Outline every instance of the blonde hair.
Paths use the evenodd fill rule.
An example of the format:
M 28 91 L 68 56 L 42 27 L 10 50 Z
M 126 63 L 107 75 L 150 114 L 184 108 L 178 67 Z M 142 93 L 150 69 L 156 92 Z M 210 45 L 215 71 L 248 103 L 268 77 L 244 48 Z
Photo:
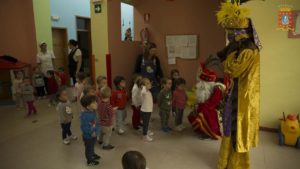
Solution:
M 103 87 L 102 89 L 101 87 L 100 93 L 102 98 L 110 98 L 111 96 L 111 89 L 108 87 Z

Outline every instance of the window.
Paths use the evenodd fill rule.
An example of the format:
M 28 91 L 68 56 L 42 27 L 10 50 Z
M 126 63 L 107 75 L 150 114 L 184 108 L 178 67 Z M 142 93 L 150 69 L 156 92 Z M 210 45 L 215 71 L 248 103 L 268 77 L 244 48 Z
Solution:
M 122 3 L 121 1 L 121 40 L 124 41 L 133 41 L 134 39 L 134 8 L 133 6 L 126 3 Z

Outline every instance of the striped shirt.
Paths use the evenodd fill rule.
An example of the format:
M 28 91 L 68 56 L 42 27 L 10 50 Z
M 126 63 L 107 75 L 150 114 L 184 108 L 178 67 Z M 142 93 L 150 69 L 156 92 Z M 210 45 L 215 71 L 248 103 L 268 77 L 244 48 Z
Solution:
M 111 102 L 106 102 L 100 101 L 98 105 L 98 112 L 100 125 L 103 126 L 109 127 L 113 125 L 113 109 L 111 104 L 109 103 Z

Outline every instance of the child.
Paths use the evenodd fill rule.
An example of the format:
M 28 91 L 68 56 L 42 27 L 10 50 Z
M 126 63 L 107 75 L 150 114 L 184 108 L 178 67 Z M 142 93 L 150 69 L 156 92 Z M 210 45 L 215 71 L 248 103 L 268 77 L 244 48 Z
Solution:
M 21 89 L 23 81 L 23 75 L 22 71 L 18 71 L 17 73 L 16 71 L 16 77 L 13 81 L 13 85 L 12 89 L 14 97 L 15 97 L 15 101 L 17 110 L 20 110 L 21 107 L 23 107 L 23 102 L 22 98 Z
M 176 89 L 173 94 L 173 100 L 172 102 L 175 119 L 175 123 L 176 129 L 177 131 L 181 131 L 185 128 L 182 123 L 183 115 L 185 107 L 187 100 L 187 96 L 185 90 L 185 85 L 186 83 L 184 79 L 183 78 L 179 78 L 176 82 Z
M 38 99 L 45 98 L 45 85 L 43 73 L 41 71 L 39 66 L 38 66 L 34 68 L 34 73 L 32 77 L 33 86 L 34 86 L 37 93 L 37 95 Z
M 107 85 L 107 78 L 103 76 L 98 76 L 96 80 L 97 84 L 97 91 L 98 89 L 97 94 L 100 98 L 101 94 L 100 92 L 102 87 L 106 87 Z
M 114 84 L 116 88 L 117 89 L 113 91 L 112 96 L 112 103 L 113 107 L 117 107 L 116 116 L 116 125 L 118 133 L 119 135 L 124 134 L 124 123 L 126 115 L 126 110 L 125 110 L 128 98 L 127 92 L 125 88 L 126 86 L 126 82 L 124 78 L 125 77 L 117 76 L 114 80 Z
M 101 92 L 100 90 L 101 96 L 101 100 L 99 101 L 98 110 L 99 119 L 101 127 L 101 132 L 99 142 L 100 143 L 102 143 L 103 140 L 103 144 L 102 148 L 105 150 L 110 150 L 114 148 L 115 147 L 110 144 L 110 138 L 112 133 L 113 123 L 113 108 L 111 104 L 110 105 L 111 89 L 108 87 L 102 87 Z
M 134 85 L 132 89 L 132 108 L 133 112 L 132 119 L 132 124 L 134 129 L 139 129 L 139 128 L 141 125 L 140 109 L 142 104 L 141 91 L 141 83 L 142 77 L 140 75 L 136 75 L 134 78 Z
M 30 83 L 30 81 L 29 77 L 25 77 L 24 80 L 24 85 L 22 87 L 22 97 L 24 102 L 26 102 L 27 106 L 28 113 L 27 114 L 25 117 L 29 117 L 31 114 L 32 113 L 36 114 L 37 112 L 37 111 L 33 103 L 34 103 L 34 91 L 33 87 Z
M 90 166 L 98 165 L 99 163 L 97 160 L 101 159 L 99 158 L 101 157 L 94 153 L 94 146 L 96 141 L 97 135 L 100 131 L 100 127 L 98 122 L 97 119 L 96 110 L 98 105 L 97 104 L 97 100 L 96 96 L 92 96 L 86 95 L 81 99 L 81 103 L 82 105 L 85 109 L 81 114 L 80 118 L 81 120 L 81 127 L 80 125 L 83 135 L 83 139 L 85 146 L 85 154 L 87 161 L 87 165 Z
M 74 90 L 75 88 L 75 101 L 76 99 L 79 105 L 80 105 L 80 97 L 83 91 L 84 86 L 83 83 L 83 82 L 86 77 L 84 73 L 80 72 L 76 75 L 76 81 L 75 86 Z
M 55 97 L 56 94 L 58 90 L 58 80 L 55 75 L 55 72 L 51 70 L 47 71 L 48 81 L 47 79 L 48 83 L 48 86 L 47 84 L 48 89 L 49 103 L 48 107 L 49 106 L 50 107 L 56 104 Z
M 172 80 L 168 78 L 164 78 L 162 81 L 162 89 L 159 94 L 158 97 L 158 104 L 160 112 L 161 122 L 162 131 L 168 133 L 166 132 L 170 132 L 172 130 L 169 126 L 168 124 L 169 118 L 170 113 L 172 109 L 172 95 L 171 90 L 172 84 Z
M 70 127 L 71 129 L 71 124 L 73 117 L 73 113 L 71 109 L 71 104 L 68 99 L 68 94 L 66 88 L 60 88 L 56 95 L 56 100 L 57 98 L 58 102 L 56 109 L 59 114 L 60 124 L 61 122 L 62 134 L 63 143 L 68 146 L 70 143 L 70 137 L 72 140 L 76 140 L 77 138 L 74 134 L 73 136 Z M 69 137 L 69 138 L 67 137 L 68 135 Z
M 60 83 L 61 86 L 59 87 L 66 87 L 67 85 L 67 77 L 65 71 L 63 67 L 60 67 L 58 70 L 57 74 L 61 81 L 61 85 Z
M 142 85 L 143 85 L 141 93 L 142 97 L 141 115 L 143 123 L 143 139 L 150 142 L 154 139 L 150 137 L 155 133 L 148 131 L 149 123 L 153 109 L 153 98 L 150 90 L 152 87 L 152 85 L 149 79 L 148 78 L 144 78 L 142 81 Z
M 146 169 L 146 160 L 145 158 L 140 152 L 136 151 L 129 151 L 125 153 L 122 158 L 122 163 L 123 169 Z
M 92 96 L 96 96 L 97 95 L 96 90 L 93 86 L 89 85 L 88 85 L 84 88 L 83 93 L 81 97 L 82 98 L 84 96 L 88 95 Z
M 180 74 L 178 70 L 177 69 L 173 69 L 172 71 L 171 69 L 171 73 L 172 87 L 172 91 L 173 93 L 176 89 L 176 81 L 180 76 Z

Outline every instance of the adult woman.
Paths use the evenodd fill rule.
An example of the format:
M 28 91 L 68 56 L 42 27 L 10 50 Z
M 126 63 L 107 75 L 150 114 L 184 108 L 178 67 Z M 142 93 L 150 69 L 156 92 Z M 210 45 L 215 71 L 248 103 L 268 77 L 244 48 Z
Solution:
M 157 95 L 159 91 L 159 86 L 160 80 L 163 76 L 162 69 L 161 71 L 160 61 L 158 57 L 156 55 L 156 51 L 157 49 L 155 44 L 150 42 L 143 45 L 143 54 L 138 57 L 136 64 L 135 73 L 140 74 L 144 77 L 145 77 L 151 80 L 153 86 L 151 90 L 154 100 L 156 100 Z
M 69 44 L 70 52 L 68 56 L 69 64 L 69 74 L 72 79 L 74 85 L 76 82 L 76 74 L 80 72 L 82 69 L 82 53 L 80 49 L 78 48 L 78 44 L 76 40 L 72 39 L 70 41 L 69 39 Z

